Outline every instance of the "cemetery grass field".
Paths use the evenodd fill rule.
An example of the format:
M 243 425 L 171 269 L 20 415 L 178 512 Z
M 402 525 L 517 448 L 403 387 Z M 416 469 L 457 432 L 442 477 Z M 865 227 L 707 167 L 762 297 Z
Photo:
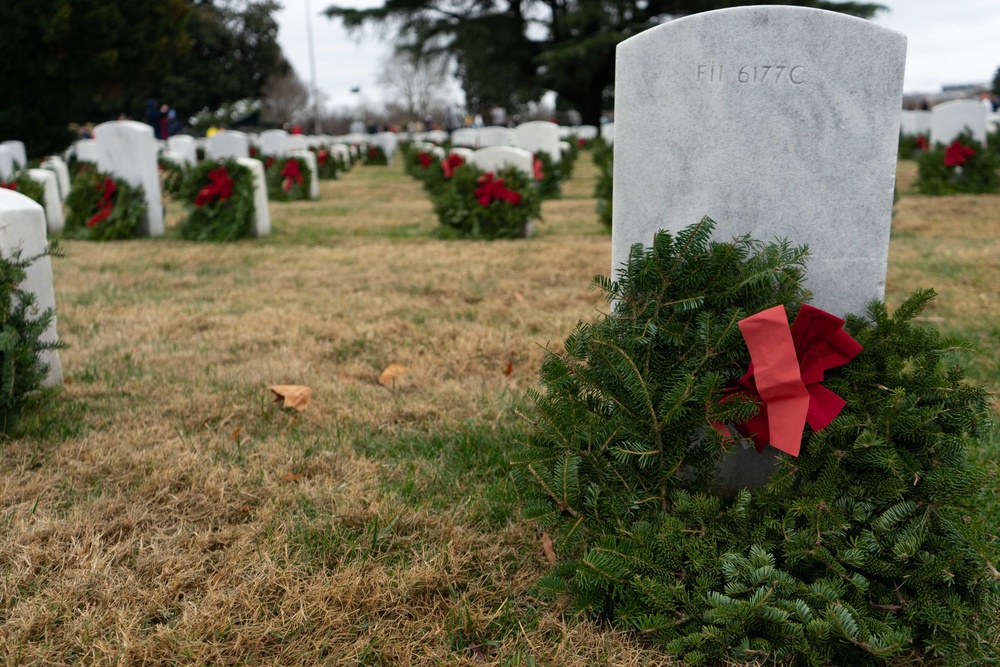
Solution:
M 599 292 L 588 289 L 592 275 L 609 273 L 610 239 L 597 222 L 592 194 L 597 171 L 584 151 L 561 200 L 545 202 L 537 238 L 515 241 L 439 241 L 432 236 L 438 224 L 425 193 L 399 167 L 356 167 L 340 181 L 323 181 L 320 201 L 271 205 L 273 235 L 226 246 L 179 241 L 180 205 L 168 205 L 166 238 L 113 243 L 66 242 L 53 265 L 66 386 L 47 408 L 26 417 L 23 436 L 0 442 L 0 658 L 5 664 L 406 665 L 671 665 L 654 644 L 571 616 L 566 599 L 544 597 L 534 587 L 548 566 L 537 528 L 522 520 L 506 467 L 507 451 L 526 426 L 516 411 L 524 389 L 535 386 L 545 346 L 557 351 L 575 323 L 608 310 Z M 940 295 L 923 320 L 975 343 L 980 353 L 968 363 L 973 380 L 1000 389 L 1000 196 L 921 197 L 914 192 L 915 164 L 901 163 L 886 297 L 892 307 L 916 287 L 935 287 Z M 308 385 L 313 400 L 302 413 L 280 409 L 267 387 L 279 384 Z M 991 463 L 1000 455 L 997 432 L 973 455 Z M 407 369 L 392 381 L 379 375 L 392 363 Z M 1000 498 L 994 493 L 989 509 L 1000 526 Z

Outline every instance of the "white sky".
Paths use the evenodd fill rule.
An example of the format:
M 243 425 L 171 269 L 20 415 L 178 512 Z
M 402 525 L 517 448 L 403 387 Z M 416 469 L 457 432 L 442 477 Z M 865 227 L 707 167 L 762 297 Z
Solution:
M 904 88 L 907 93 L 938 92 L 943 84 L 980 83 L 991 81 L 1000 64 L 1000 0 L 882 0 L 890 9 L 880 14 L 874 22 L 904 33 L 908 38 L 908 56 Z M 285 54 L 303 81 L 309 86 L 310 76 L 307 36 L 307 4 L 313 17 L 312 24 L 316 56 L 317 86 L 331 108 L 356 107 L 360 104 L 379 105 L 385 99 L 377 83 L 380 62 L 391 52 L 390 43 L 369 29 L 361 36 L 348 36 L 338 21 L 330 20 L 319 13 L 328 6 L 334 4 L 358 8 L 380 6 L 382 0 L 281 0 L 285 8 L 276 15 L 280 26 L 279 41 Z M 350 88 L 361 86 L 361 93 L 351 94 Z

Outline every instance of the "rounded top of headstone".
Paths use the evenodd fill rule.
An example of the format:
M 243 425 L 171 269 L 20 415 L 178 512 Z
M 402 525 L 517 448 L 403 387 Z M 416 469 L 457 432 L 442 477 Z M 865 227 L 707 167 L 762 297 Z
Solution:
M 127 130 L 140 133 L 147 134 L 151 137 L 154 135 L 153 128 L 145 123 L 132 120 L 127 120 L 119 121 L 108 121 L 97 125 L 94 129 L 94 133 L 95 137 L 100 134 L 110 129 L 118 131 L 123 130 Z
M 956 109 L 966 107 L 969 109 L 986 113 L 985 107 L 979 100 L 967 99 L 955 99 L 935 105 L 932 110 L 941 110 Z
M 556 128 L 558 132 L 558 125 L 549 121 L 536 120 L 534 121 L 528 121 L 518 125 L 516 129 L 545 128 Z
M 30 198 L 18 192 L 4 188 L 0 188 L 0 213 L 5 213 L 19 211 L 36 211 L 44 215 L 44 210 L 40 205 Z M 0 214 L 0 220 L 5 220 L 4 216 Z

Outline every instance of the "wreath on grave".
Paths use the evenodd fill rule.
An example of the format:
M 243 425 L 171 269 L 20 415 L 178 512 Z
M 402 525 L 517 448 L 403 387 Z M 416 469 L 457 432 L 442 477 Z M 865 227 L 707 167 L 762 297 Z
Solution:
M 268 193 L 270 199 L 280 201 L 308 200 L 310 195 L 310 182 L 312 171 L 304 159 L 295 157 L 282 157 L 276 158 L 270 155 L 265 162 Z
M 29 177 L 27 173 L 23 171 L 14 175 L 13 179 L 9 182 L 0 181 L 0 187 L 18 192 L 28 197 L 43 207 L 45 207 L 44 186 L 43 184 Z
M 534 154 L 533 163 L 533 176 L 535 180 L 539 195 L 544 200 L 561 198 L 560 187 L 563 179 L 562 162 L 554 161 L 548 153 L 541 151 Z
M 184 170 L 182 166 L 176 162 L 159 157 L 158 160 L 158 169 L 160 178 L 161 188 L 165 194 L 176 195 L 180 193 L 184 178 Z
M 908 160 L 916 159 L 921 154 L 929 149 L 929 138 L 927 134 L 907 134 L 901 133 L 898 148 L 898 155 L 899 159 Z
M 957 664 L 975 664 L 992 651 L 992 610 L 998 589 L 996 538 L 986 534 L 986 517 L 975 508 L 987 478 L 965 453 L 990 428 L 988 392 L 964 381 L 961 367 L 949 363 L 958 344 L 912 322 L 935 293 L 917 291 L 891 315 L 882 303 L 872 302 L 865 319 L 849 316 L 847 322 L 804 304 L 805 248 L 741 238 L 729 243 L 710 243 L 713 222 L 707 219 L 675 235 L 658 232 L 650 249 L 635 245 L 617 280 L 595 278 L 614 311 L 593 323 L 580 323 L 565 341 L 564 352 L 547 352 L 541 371 L 542 392 L 528 392 L 528 433 L 512 462 L 525 516 L 543 524 L 560 559 L 541 585 L 556 594 L 570 593 L 576 609 L 655 639 L 689 665 L 726 664 L 866 665 L 919 654 Z M 767 486 L 726 499 L 714 492 L 718 465 L 729 450 L 765 438 L 799 455 L 782 457 Z
M 387 156 L 384 150 L 381 146 L 373 145 L 369 145 L 366 150 L 364 157 L 363 164 L 366 165 L 384 166 L 388 165 L 388 161 Z
M 254 178 L 250 169 L 240 164 L 234 158 L 213 163 L 205 161 L 192 168 L 184 181 L 181 196 L 188 210 L 188 216 L 179 229 L 184 239 L 199 241 L 235 241 L 248 235 L 252 227 L 255 213 L 254 192 Z
M 918 159 L 918 174 L 917 187 L 920 193 L 930 195 L 967 194 L 986 194 L 1000 192 L 1000 177 L 997 172 L 1000 167 L 1000 157 L 995 153 L 985 149 L 981 144 L 973 139 L 971 132 L 966 131 L 961 134 L 948 146 L 938 145 L 932 150 L 924 152 Z
M 93 169 L 79 172 L 72 186 L 66 202 L 69 212 L 66 218 L 63 235 L 68 238 L 97 241 L 120 240 L 134 237 L 145 215 L 147 206 L 142 186 L 132 186 L 125 181 Z
M 316 156 L 318 178 L 326 180 L 334 179 L 339 179 L 343 170 L 342 161 L 334 156 L 328 147 L 315 147 L 310 149 Z
M 431 196 L 435 211 L 442 226 L 440 232 L 444 238 L 477 238 L 482 239 L 525 237 L 529 222 L 541 218 L 541 208 L 539 199 L 535 189 L 527 177 L 514 167 L 507 167 L 498 172 L 485 172 L 469 164 L 458 168 L 453 168 L 452 174 L 443 187 Z

